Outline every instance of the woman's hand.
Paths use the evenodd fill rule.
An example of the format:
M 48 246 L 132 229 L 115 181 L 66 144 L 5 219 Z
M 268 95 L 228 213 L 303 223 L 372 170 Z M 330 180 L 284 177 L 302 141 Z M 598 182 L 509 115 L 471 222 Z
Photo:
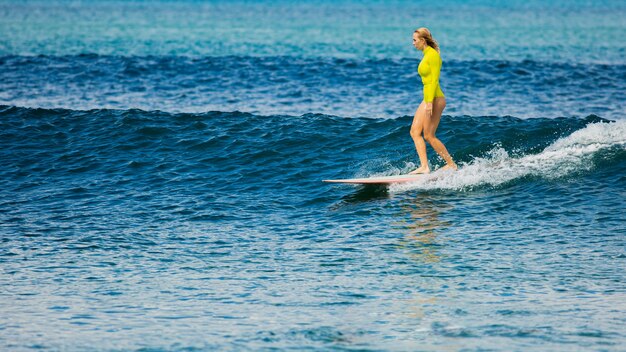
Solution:
M 428 118 L 432 117 L 432 109 L 433 105 L 432 102 L 425 104 L 425 113 Z

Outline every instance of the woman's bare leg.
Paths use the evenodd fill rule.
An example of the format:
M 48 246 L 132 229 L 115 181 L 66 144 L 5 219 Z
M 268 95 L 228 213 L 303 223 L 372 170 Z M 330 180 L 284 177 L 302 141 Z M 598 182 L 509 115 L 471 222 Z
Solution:
M 444 145 L 435 135 L 437 129 L 444 109 L 446 105 L 445 97 L 434 98 L 432 115 L 430 119 L 424 119 L 423 130 L 424 138 L 433 148 L 447 163 L 442 169 L 458 169 Z
M 425 104 L 423 101 L 419 106 L 415 113 L 413 121 L 410 132 L 412 138 L 413 138 L 420 161 L 420 167 L 409 173 L 412 174 L 429 173 L 430 171 L 428 164 L 427 154 L 426 149 L 426 145 L 424 139 L 422 135 L 424 131 L 425 109 Z

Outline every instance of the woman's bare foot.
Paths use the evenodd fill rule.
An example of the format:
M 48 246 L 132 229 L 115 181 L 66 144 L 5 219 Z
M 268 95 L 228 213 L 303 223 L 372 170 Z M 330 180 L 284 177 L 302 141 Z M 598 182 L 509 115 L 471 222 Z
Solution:
M 458 170 L 458 168 L 456 164 L 452 163 L 453 164 L 447 164 L 444 166 L 439 169 L 441 170 Z
M 413 171 L 409 173 L 410 175 L 417 174 L 426 174 L 430 173 L 430 170 L 428 166 L 426 165 L 424 166 L 422 166 Z

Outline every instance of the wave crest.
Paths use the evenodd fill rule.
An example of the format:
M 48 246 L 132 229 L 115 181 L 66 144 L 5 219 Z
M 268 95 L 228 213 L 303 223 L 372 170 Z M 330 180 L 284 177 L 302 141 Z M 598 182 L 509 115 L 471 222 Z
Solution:
M 594 169 L 596 157 L 600 154 L 609 153 L 613 151 L 622 152 L 626 150 L 626 121 L 619 121 L 611 123 L 594 123 L 565 137 L 559 139 L 537 154 L 524 155 L 519 157 L 513 156 L 502 147 L 497 147 L 488 152 L 486 156 L 476 158 L 465 164 L 456 172 L 434 172 L 422 180 L 409 184 L 395 185 L 390 188 L 390 192 L 398 192 L 415 189 L 430 190 L 436 189 L 447 190 L 465 190 L 488 186 L 501 186 L 517 179 L 528 177 L 537 177 L 547 179 L 556 179 L 582 172 L 588 172 Z

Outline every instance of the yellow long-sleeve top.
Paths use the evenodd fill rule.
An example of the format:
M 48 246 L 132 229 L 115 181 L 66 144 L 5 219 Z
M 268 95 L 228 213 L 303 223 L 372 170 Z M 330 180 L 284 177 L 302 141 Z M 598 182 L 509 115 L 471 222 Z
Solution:
M 433 48 L 427 45 L 423 51 L 424 56 L 418 66 L 418 72 L 422 79 L 424 100 L 425 102 L 429 103 L 433 101 L 435 97 L 443 97 L 444 95 L 439 85 L 439 80 L 442 63 L 439 53 Z

